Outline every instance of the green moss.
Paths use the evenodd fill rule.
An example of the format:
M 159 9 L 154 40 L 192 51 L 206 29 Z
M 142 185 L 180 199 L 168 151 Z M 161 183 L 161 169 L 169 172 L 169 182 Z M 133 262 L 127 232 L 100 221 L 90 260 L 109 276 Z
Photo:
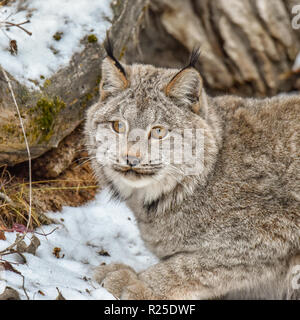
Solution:
M 17 131 L 19 131 L 17 126 L 14 124 L 5 124 L 2 126 L 2 130 L 9 135 L 17 135 L 15 134 L 19 132 Z
M 91 100 L 93 98 L 93 94 L 92 93 L 88 93 L 86 96 L 86 100 L 87 102 Z
M 0 133 L 0 144 L 5 143 L 7 143 L 7 141 L 11 141 L 16 140 L 12 138 L 17 138 L 18 142 L 21 142 L 22 144 L 22 132 L 19 126 L 13 123 L 9 123 L 1 126 Z
M 99 91 L 99 85 L 96 85 L 90 92 L 81 97 L 80 98 L 80 106 L 83 108 L 87 108 L 89 104 L 90 101 L 97 95 L 98 95 Z
M 24 106 L 25 106 L 29 100 L 30 98 L 30 93 L 26 87 L 24 86 L 20 86 L 17 92 L 18 98 L 19 96 L 20 104 Z
M 80 105 L 84 108 L 86 108 L 88 104 L 88 100 L 89 101 L 93 98 L 93 94 L 91 93 L 89 93 L 85 95 L 80 99 Z
M 98 41 L 98 38 L 93 34 L 92 34 L 88 36 L 87 39 L 89 43 L 94 43 Z
M 43 87 L 46 88 L 51 84 L 51 80 L 47 79 L 44 81 L 44 83 Z
M 53 39 L 57 41 L 60 41 L 62 37 L 63 33 L 64 32 L 57 32 L 53 35 Z
M 127 48 L 125 47 L 127 46 L 123 46 L 123 47 L 120 54 L 119 59 L 120 61 L 122 59 L 125 53 Z
M 100 83 L 102 78 L 101 75 L 97 77 L 96 82 L 96 83 L 98 87 Z
M 35 107 L 30 111 L 36 115 L 31 122 L 31 129 L 30 134 L 31 138 L 35 140 L 39 137 L 39 142 L 48 141 L 51 137 L 53 133 L 53 129 L 55 120 L 57 115 L 61 110 L 65 108 L 65 103 L 58 97 L 54 97 L 53 99 L 49 99 L 45 97 L 41 97 L 37 102 Z

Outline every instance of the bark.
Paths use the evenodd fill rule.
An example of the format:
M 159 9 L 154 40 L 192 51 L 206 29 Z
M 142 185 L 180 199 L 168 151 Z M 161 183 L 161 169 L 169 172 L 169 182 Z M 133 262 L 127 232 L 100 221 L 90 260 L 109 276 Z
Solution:
M 297 4 L 297 0 L 172 0 L 152 0 L 149 16 L 150 21 L 140 36 L 140 61 L 154 63 L 158 66 L 175 66 L 182 65 L 182 60 L 187 58 L 188 54 L 194 46 L 200 45 L 202 49 L 202 55 L 199 65 L 199 69 L 205 81 L 207 87 L 211 93 L 232 93 L 250 96 L 262 96 L 273 95 L 283 91 L 289 91 L 298 88 L 294 76 L 289 77 L 290 72 L 296 56 L 300 48 L 300 30 L 293 30 L 292 25 L 292 7 Z M 129 61 L 134 61 L 134 54 L 130 53 L 127 57 Z M 165 45 L 171 45 L 168 50 Z M 159 34 L 155 39 L 155 34 Z
M 32 158 L 38 157 L 47 151 L 58 146 L 60 141 L 67 136 L 83 121 L 86 109 L 98 99 L 98 87 L 101 77 L 100 65 L 105 53 L 101 43 L 89 43 L 87 39 L 83 39 L 86 48 L 80 53 L 74 54 L 68 66 L 61 69 L 49 79 L 45 83 L 40 91 L 31 91 L 10 76 L 12 84 L 21 112 L 30 146 Z M 21 129 L 16 114 L 16 110 L 6 83 L 0 78 L 0 166 L 4 164 L 13 165 L 27 160 L 27 154 Z M 140 0 L 132 1 L 113 1 L 115 16 L 110 32 L 114 43 L 115 55 L 119 58 L 125 49 L 129 40 L 135 37 L 144 16 L 145 9 L 148 4 L 148 0 Z

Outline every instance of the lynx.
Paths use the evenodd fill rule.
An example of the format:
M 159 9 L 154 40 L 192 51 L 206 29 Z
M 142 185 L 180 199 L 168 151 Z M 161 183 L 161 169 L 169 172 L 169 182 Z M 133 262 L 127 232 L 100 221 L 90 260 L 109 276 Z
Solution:
M 99 102 L 88 109 L 85 130 L 86 141 L 93 169 L 101 184 L 109 188 L 113 196 L 126 202 L 135 215 L 141 236 L 147 246 L 159 259 L 159 263 L 137 274 L 131 267 L 118 263 L 97 267 L 94 278 L 116 297 L 123 299 L 212 299 L 216 298 L 265 299 L 297 299 L 299 286 L 296 272 L 300 267 L 300 95 L 294 95 L 259 99 L 230 96 L 211 97 L 206 94 L 201 76 L 194 66 L 200 55 L 197 49 L 192 54 L 189 64 L 181 70 L 160 68 L 150 65 L 136 64 L 130 65 L 122 64 L 114 57 L 111 45 L 108 40 L 106 44 L 107 57 L 103 60 Z

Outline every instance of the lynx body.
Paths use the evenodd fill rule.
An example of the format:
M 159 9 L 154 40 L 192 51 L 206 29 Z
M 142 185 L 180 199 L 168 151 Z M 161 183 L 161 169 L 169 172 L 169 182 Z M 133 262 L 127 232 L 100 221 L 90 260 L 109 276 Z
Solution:
M 124 200 L 134 213 L 143 239 L 148 248 L 161 259 L 159 263 L 138 274 L 130 267 L 120 264 L 101 266 L 96 270 L 95 277 L 113 294 L 124 299 L 180 299 L 245 298 L 283 299 L 296 297 L 295 271 L 300 263 L 298 256 L 300 249 L 300 96 L 285 96 L 263 99 L 246 99 L 234 96 L 210 97 L 206 95 L 201 77 L 193 65 L 198 58 L 196 51 L 192 56 L 190 64 L 182 70 L 156 68 L 149 65 L 119 65 L 108 46 L 108 57 L 104 59 L 102 67 L 101 99 L 88 110 L 85 130 L 87 144 L 93 168 L 101 184 L 105 183 L 111 190 L 114 196 Z M 195 151 L 196 130 L 200 131 L 202 142 L 202 152 L 192 173 L 187 173 L 191 164 L 164 161 L 164 154 L 168 151 L 164 144 L 170 146 L 171 160 L 175 158 L 178 151 L 172 141 L 183 136 L 186 129 L 193 133 L 187 143 L 191 150 Z M 157 158 L 148 160 L 150 141 L 152 150 L 156 150 Z M 103 148 L 104 140 L 112 141 L 118 137 L 118 148 L 112 143 Z

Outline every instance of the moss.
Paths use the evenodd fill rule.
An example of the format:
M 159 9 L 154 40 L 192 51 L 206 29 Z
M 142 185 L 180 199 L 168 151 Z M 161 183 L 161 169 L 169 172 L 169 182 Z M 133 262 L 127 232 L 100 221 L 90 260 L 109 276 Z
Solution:
M 123 46 L 121 51 L 120 54 L 119 59 L 120 61 L 123 57 L 125 53 L 127 48 L 125 47 L 127 46 Z
M 35 107 L 30 111 L 36 115 L 31 122 L 31 127 L 30 136 L 31 140 L 35 140 L 39 138 L 39 142 L 49 141 L 53 133 L 53 129 L 55 120 L 57 115 L 61 110 L 65 108 L 65 103 L 58 97 L 54 97 L 53 99 L 49 99 L 45 97 L 41 97 L 37 102 Z
M 1 144 L 5 143 L 7 147 L 8 146 L 8 142 L 15 141 L 15 137 L 17 140 L 16 144 L 17 143 L 21 143 L 24 141 L 24 137 L 22 135 L 22 132 L 19 126 L 13 123 L 9 123 L 1 126 L 0 133 L 0 144 Z
M 53 35 L 53 39 L 56 41 L 60 41 L 62 37 L 63 33 L 64 32 L 57 32 Z
M 15 136 L 19 131 L 19 127 L 18 129 L 17 125 L 13 124 L 4 124 L 2 127 L 2 131 L 8 134 L 8 135 L 12 135 Z
M 97 86 L 99 86 L 102 78 L 101 75 L 97 77 L 96 82 Z
M 51 80 L 50 79 L 46 79 L 44 82 L 44 83 L 43 87 L 46 88 L 51 84 Z
M 89 43 L 94 43 L 98 41 L 98 38 L 93 34 L 92 34 L 88 36 L 87 39 Z
M 86 108 L 89 106 L 89 102 L 93 99 L 94 99 L 94 97 L 98 95 L 99 91 L 99 87 L 97 84 L 91 91 L 80 98 L 80 106 L 85 109 Z
M 93 94 L 91 93 L 89 93 L 85 95 L 80 99 L 80 105 L 84 108 L 86 108 L 88 104 L 89 101 L 93 98 Z
M 24 86 L 20 86 L 17 92 L 17 95 L 20 101 L 20 104 L 24 106 L 26 105 L 30 98 L 30 91 Z
M 87 102 L 91 100 L 93 98 L 93 94 L 92 93 L 88 93 L 85 98 Z

